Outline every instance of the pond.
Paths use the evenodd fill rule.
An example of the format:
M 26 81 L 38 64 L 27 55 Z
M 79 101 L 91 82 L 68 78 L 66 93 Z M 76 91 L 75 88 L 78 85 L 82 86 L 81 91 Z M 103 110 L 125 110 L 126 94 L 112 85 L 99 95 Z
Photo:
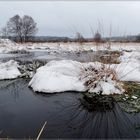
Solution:
M 130 114 L 123 111 L 120 107 L 118 103 L 115 103 L 115 105 L 111 110 L 105 111 L 99 111 L 89 112 L 85 109 L 81 105 L 79 98 L 82 98 L 82 93 L 70 92 L 52 94 L 34 93 L 29 87 L 28 89 L 28 84 L 29 80 L 25 79 L 17 79 L 13 80 L 8 80 L 0 81 L 0 137 L 19 138 L 36 138 L 39 132 L 45 121 L 47 121 L 47 124 L 40 138 L 140 138 L 140 113 L 134 114 Z

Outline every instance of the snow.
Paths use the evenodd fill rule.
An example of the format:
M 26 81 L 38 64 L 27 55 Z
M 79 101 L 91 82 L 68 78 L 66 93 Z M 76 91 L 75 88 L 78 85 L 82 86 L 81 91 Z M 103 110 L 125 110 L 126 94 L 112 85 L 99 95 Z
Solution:
M 117 65 L 114 64 L 110 66 L 113 68 L 115 68 L 119 79 L 122 81 L 127 81 L 140 82 L 140 64 L 137 60 L 137 62 L 129 61 L 131 62 L 123 62 Z
M 0 80 L 9 79 L 14 79 L 21 75 L 20 71 L 18 69 L 19 66 L 17 62 L 13 60 L 11 60 L 7 62 L 2 63 L 4 62 L 0 62 Z
M 133 95 L 132 98 L 134 99 L 136 99 L 139 98 Z
M 51 52 L 55 52 L 54 51 L 59 53 L 64 52 L 73 52 L 90 51 L 97 51 L 101 50 L 116 51 L 140 51 L 140 44 L 138 43 L 111 43 L 110 48 L 108 43 L 104 43 L 97 45 L 96 44 L 91 42 L 89 43 L 84 43 L 80 44 L 75 42 L 66 42 L 68 43 L 60 42 L 51 43 L 45 42 L 47 43 L 27 43 L 24 45 L 28 48 L 27 49 L 32 51 L 37 50 L 42 50 Z
M 130 52 L 123 51 L 123 54 L 124 55 L 120 56 L 120 60 L 121 62 L 118 66 L 117 64 L 117 68 L 115 65 L 112 65 L 112 67 L 116 67 L 116 70 L 118 74 L 120 80 L 125 81 L 129 81 L 140 82 L 140 51 L 138 50 L 134 50 Z
M 27 50 L 26 47 L 16 43 L 8 39 L 0 39 L 0 53 L 7 53 L 17 51 L 26 51 Z
M 121 90 L 120 90 L 116 88 L 115 87 L 116 83 L 113 83 L 113 81 L 111 82 L 107 82 L 101 81 L 100 84 L 102 92 L 103 90 L 102 94 L 113 94 L 111 93 L 120 94 L 122 93 Z
M 84 51 L 83 45 L 82 47 L 80 44 L 76 43 L 64 43 L 60 42 L 62 43 L 28 43 L 24 45 L 27 46 L 27 49 L 33 51 L 40 50 L 52 52 L 58 52 L 56 53 L 67 52 L 77 52 Z
M 138 43 L 111 43 L 111 45 L 110 50 L 113 51 L 128 51 L 126 52 L 135 51 L 140 51 L 140 44 Z M 105 45 L 106 47 L 106 44 Z
M 92 88 L 87 92 L 96 93 L 102 93 L 104 95 L 117 94 L 121 94 L 125 91 L 121 88 L 119 89 L 117 88 L 115 88 L 117 84 L 115 83 L 117 82 L 110 81 L 104 82 L 106 81 L 99 81 L 99 83 L 98 83 L 96 88 Z
M 27 43 L 19 44 L 12 41 L 8 39 L 0 39 L 0 53 L 6 53 L 12 51 L 20 51 L 24 50 L 29 51 L 34 51 L 39 50 L 51 52 L 55 52 L 59 53 L 64 52 L 74 52 L 91 51 L 107 50 L 110 51 L 140 51 L 140 44 L 138 43 L 111 43 L 111 44 L 110 48 L 108 43 L 104 43 L 97 45 L 96 44 L 91 42 L 87 43 L 82 43 L 82 44 L 74 42 L 68 42 L 66 43 L 62 42 L 48 43 L 50 42 L 40 43 Z
M 140 51 L 135 51 L 127 52 L 123 51 L 123 55 L 121 56 L 120 57 L 120 61 L 123 62 L 131 62 L 129 61 L 133 62 L 131 61 L 135 62 L 138 62 L 140 59 Z
M 69 60 L 63 60 L 61 61 L 52 61 L 45 65 L 46 66 L 40 67 L 37 71 L 37 72 L 32 79 L 29 84 L 33 89 L 34 91 L 51 93 L 56 92 L 73 91 L 86 91 L 85 85 L 84 87 L 82 80 L 81 82 L 79 78 L 81 72 L 81 68 L 82 66 L 80 62 L 73 61 Z
M 37 72 L 32 79 L 29 84 L 33 89 L 35 91 L 51 93 L 55 92 L 74 91 L 87 91 L 87 87 L 83 84 L 85 83 L 85 79 L 80 79 L 81 74 L 85 74 L 83 72 L 84 68 L 91 66 L 94 68 L 99 68 L 102 64 L 98 62 L 82 63 L 70 60 L 62 60 L 60 61 L 52 61 L 45 65 L 46 66 L 40 67 L 37 71 Z M 140 67 L 139 63 L 131 63 L 133 62 L 127 63 L 123 62 L 120 64 L 114 64 L 110 65 L 110 68 L 114 69 L 117 74 L 119 80 L 122 81 L 135 81 L 140 82 Z M 116 86 L 121 87 L 121 85 L 117 85 L 118 84 L 117 82 L 110 79 L 106 79 L 106 81 L 102 80 L 99 81 L 96 88 L 90 89 L 89 92 L 94 92 L 98 93 L 102 90 L 102 94 L 109 94 L 113 93 L 120 94 L 124 91 L 120 88 L 116 88 Z M 109 67 L 107 64 L 104 66 Z

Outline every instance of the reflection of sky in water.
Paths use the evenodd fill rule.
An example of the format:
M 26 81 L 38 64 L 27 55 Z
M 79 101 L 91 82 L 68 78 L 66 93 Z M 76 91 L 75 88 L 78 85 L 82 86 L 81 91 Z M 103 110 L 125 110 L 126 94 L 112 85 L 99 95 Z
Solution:
M 82 62 L 99 61 L 101 56 L 106 53 L 108 52 L 102 51 L 94 52 L 88 51 L 90 52 L 73 53 L 63 52 L 65 53 L 61 52 L 62 53 L 54 52 L 50 52 L 52 53 L 45 51 L 41 51 L 37 50 L 39 51 L 33 51 L 28 54 L 0 54 L 0 59 L 3 60 L 8 60 L 13 59 L 19 61 L 23 61 L 23 62 L 27 61 L 38 60 L 44 60 L 48 61 L 55 60 L 61 60 L 65 59 L 74 60 Z
M 78 99 L 83 95 L 80 93 L 72 93 L 72 92 L 53 94 L 43 94 L 35 93 L 27 87 L 28 81 L 21 79 L 12 80 L 0 81 L 0 128 L 1 132 L 0 137 L 5 137 L 9 136 L 11 138 L 27 138 L 32 137 L 36 138 L 39 130 L 41 128 L 45 121 L 47 121 L 47 125 L 42 134 L 42 138 L 59 138 L 57 137 L 64 138 L 129 138 L 140 137 L 139 129 L 138 129 L 140 122 L 139 114 L 133 115 L 135 114 L 129 114 L 121 110 L 118 104 L 115 104 L 115 107 L 111 110 L 106 112 L 102 112 L 98 111 L 90 113 L 86 110 L 82 108 Z

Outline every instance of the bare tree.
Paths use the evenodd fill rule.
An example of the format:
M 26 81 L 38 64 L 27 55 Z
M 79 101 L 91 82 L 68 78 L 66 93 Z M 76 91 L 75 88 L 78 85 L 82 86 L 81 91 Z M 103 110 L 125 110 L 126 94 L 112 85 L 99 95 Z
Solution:
M 10 35 L 11 36 L 17 37 L 20 41 L 21 43 L 23 41 L 22 30 L 22 20 L 20 16 L 18 15 L 13 16 L 15 17 L 10 18 L 10 19 L 7 24 L 8 32 Z
M 24 41 L 28 41 L 29 37 L 35 35 L 35 34 L 37 31 L 37 26 L 36 28 L 37 25 L 34 20 L 31 16 L 25 15 L 22 19 L 22 30 L 24 38 Z
M 13 16 L 15 17 L 10 18 L 10 19 L 7 23 L 7 27 L 9 35 L 12 36 L 16 37 L 20 42 L 27 41 L 29 37 L 35 35 L 35 34 L 37 31 L 37 27 L 36 27 L 37 25 L 32 17 L 26 15 L 22 18 L 18 15 Z

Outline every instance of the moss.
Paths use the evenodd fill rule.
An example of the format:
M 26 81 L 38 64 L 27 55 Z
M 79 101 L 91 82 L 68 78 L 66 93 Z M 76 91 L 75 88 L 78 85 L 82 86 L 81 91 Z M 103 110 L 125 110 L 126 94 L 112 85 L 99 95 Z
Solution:
M 136 113 L 140 112 L 140 84 L 135 82 L 124 82 L 124 88 L 126 91 L 124 94 L 120 95 L 115 95 L 114 98 L 119 104 L 121 108 L 125 111 L 129 113 Z
M 124 88 L 126 91 L 126 93 L 130 94 L 134 93 L 134 94 L 138 92 L 139 94 L 140 88 L 140 83 L 132 82 L 124 82 Z
M 116 94 L 112 95 L 104 95 L 93 93 L 86 93 L 84 94 L 82 99 L 80 100 L 83 106 L 90 111 L 107 111 L 113 109 L 115 101 L 116 102 L 118 102 L 121 108 L 125 111 L 129 113 L 136 113 L 140 112 L 140 84 L 135 82 L 124 82 L 124 87 L 126 91 L 124 94 L 119 94 L 121 95 Z

